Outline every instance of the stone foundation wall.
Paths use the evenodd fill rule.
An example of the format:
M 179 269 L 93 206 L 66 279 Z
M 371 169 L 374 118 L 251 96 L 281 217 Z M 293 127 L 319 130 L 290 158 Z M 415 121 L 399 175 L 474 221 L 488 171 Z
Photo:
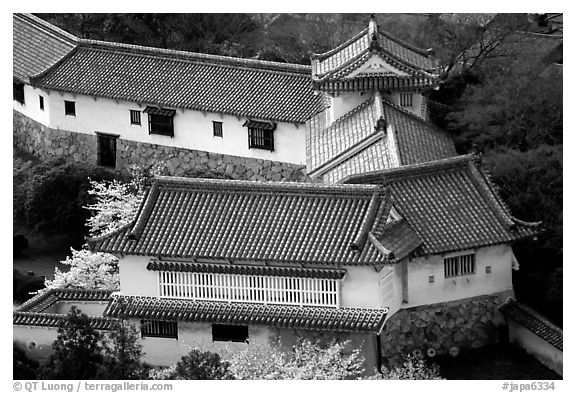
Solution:
M 444 355 L 456 350 L 460 352 L 472 348 L 476 348 L 499 341 L 499 328 L 506 323 L 498 308 L 510 293 L 506 292 L 501 294 L 477 297 L 458 301 L 451 302 L 400 310 L 386 321 L 381 337 L 383 363 L 389 366 L 397 366 L 402 364 L 402 354 L 413 354 L 418 352 L 425 356 L 429 356 L 429 349 L 437 355 Z
M 201 177 L 213 177 L 233 179 L 267 181 L 311 181 L 305 174 L 305 166 L 281 162 L 252 158 L 248 158 L 138 142 L 117 138 L 117 152 L 116 167 L 118 171 L 127 172 L 129 166 L 133 164 L 144 166 L 148 166 L 161 161 L 166 162 L 166 175 Z M 44 160 L 60 156 L 68 158 L 74 161 L 97 165 L 97 136 L 49 128 L 23 115 L 17 111 L 13 111 L 14 145 L 27 151 Z

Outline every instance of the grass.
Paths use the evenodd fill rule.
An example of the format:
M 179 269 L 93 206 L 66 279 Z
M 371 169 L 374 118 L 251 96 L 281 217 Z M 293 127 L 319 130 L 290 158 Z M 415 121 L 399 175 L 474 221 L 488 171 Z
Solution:
M 442 377 L 451 380 L 561 380 L 560 376 L 520 349 L 508 344 L 495 344 L 463 352 L 456 358 L 446 356 L 435 358 L 434 362 L 440 366 L 440 373 Z

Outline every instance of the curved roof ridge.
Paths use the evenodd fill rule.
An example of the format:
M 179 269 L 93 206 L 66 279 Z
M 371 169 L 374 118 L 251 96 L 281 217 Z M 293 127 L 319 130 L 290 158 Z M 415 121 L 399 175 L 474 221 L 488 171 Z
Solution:
M 12 17 L 22 19 L 39 27 L 43 29 L 45 33 L 52 34 L 56 38 L 58 38 L 75 45 L 79 43 L 79 38 L 56 26 L 30 13 L 15 13 Z
M 266 69 L 285 72 L 289 71 L 302 74 L 309 74 L 312 66 L 289 63 L 285 63 L 254 59 L 227 56 L 207 54 L 202 53 L 160 48 L 156 47 L 98 40 L 80 39 L 80 47 L 107 50 L 125 51 L 137 55 L 144 55 L 157 56 L 185 60 L 199 61 L 219 63 L 231 66 L 238 65 L 253 68 Z
M 312 54 L 311 59 L 315 60 L 317 59 L 319 60 L 324 59 L 330 56 L 346 47 L 350 45 L 356 41 L 361 38 L 368 32 L 369 28 L 367 27 L 361 31 L 357 34 L 336 47 L 326 52 L 319 54 Z
M 433 57 L 431 48 L 427 49 L 420 48 L 416 46 L 398 38 L 392 35 L 386 31 L 378 27 L 378 33 L 395 42 L 403 46 L 428 58 Z M 438 60 L 435 57 L 433 58 Z

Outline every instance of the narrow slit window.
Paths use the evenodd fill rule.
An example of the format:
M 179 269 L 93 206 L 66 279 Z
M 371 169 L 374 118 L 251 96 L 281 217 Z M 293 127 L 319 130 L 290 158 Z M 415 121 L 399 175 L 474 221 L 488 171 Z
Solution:
M 43 96 L 39 96 L 39 106 L 40 110 L 44 110 L 44 98 Z

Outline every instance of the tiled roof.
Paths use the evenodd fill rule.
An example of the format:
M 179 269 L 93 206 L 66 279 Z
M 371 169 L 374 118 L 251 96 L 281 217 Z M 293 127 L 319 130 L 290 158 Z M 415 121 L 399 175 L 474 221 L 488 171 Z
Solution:
M 312 77 L 315 83 L 323 83 L 327 81 L 341 80 L 368 61 L 372 55 L 376 55 L 392 66 L 408 74 L 408 79 L 415 79 L 418 84 L 432 84 L 438 76 L 437 68 L 439 64 L 438 60 L 433 57 L 430 52 L 415 47 L 392 36 L 379 28 L 374 19 L 371 19 L 369 27 L 339 46 L 325 53 L 312 56 Z M 379 76 L 376 71 L 374 76 Z
M 374 233 L 375 238 L 388 250 L 392 253 L 394 258 L 399 261 L 408 256 L 418 248 L 422 244 L 421 240 L 406 220 L 402 219 L 388 222 L 380 228 L 375 228 Z
M 77 38 L 58 28 L 30 14 L 13 14 L 13 77 L 27 83 L 30 77 L 38 74 L 44 71 L 61 59 L 73 49 L 77 43 Z
M 66 315 L 61 314 L 57 314 L 34 312 L 25 312 L 15 311 L 13 314 L 13 325 L 22 325 L 40 327 L 49 327 L 56 328 L 66 320 Z M 99 330 L 111 330 L 117 320 L 113 318 L 89 316 L 88 319 L 92 328 Z
M 539 223 L 526 223 L 512 217 L 485 174 L 476 167 L 473 156 L 469 155 L 441 160 L 424 164 L 415 165 L 351 176 L 343 180 L 344 183 L 363 184 L 379 184 L 390 187 L 394 207 L 422 242 L 421 252 L 425 254 L 436 254 L 510 242 L 514 240 L 535 235 L 540 231 Z M 405 241 L 409 244 L 413 242 L 411 234 Z
M 561 351 L 563 351 L 563 331 L 546 318 L 529 307 L 524 304 L 520 303 L 510 297 L 499 309 L 503 313 L 509 318 L 517 322 Z
M 251 261 L 322 264 L 376 264 L 385 263 L 387 257 L 372 246 L 362 247 L 357 252 L 354 248 L 358 237 L 363 238 L 367 233 L 372 211 L 388 201 L 387 192 L 378 186 L 328 185 L 324 184 L 238 181 L 158 177 L 143 203 L 140 212 L 133 223 L 104 237 L 90 239 L 89 243 L 92 249 L 105 252 L 174 258 Z
M 246 265 L 217 264 L 186 262 L 176 262 L 150 261 L 147 266 L 147 270 L 156 271 L 198 272 L 206 273 L 252 275 L 271 276 L 296 277 L 304 277 L 328 279 L 342 279 L 346 272 L 344 269 L 325 269 L 281 267 Z
M 313 92 L 310 77 L 310 67 L 297 65 L 193 53 L 114 43 L 82 40 L 76 50 L 63 61 L 43 74 L 33 79 L 33 83 L 42 88 L 72 93 L 159 106 L 222 113 L 265 120 L 302 123 L 322 108 L 322 98 Z
M 56 289 L 51 289 L 44 292 L 33 297 L 18 307 L 18 311 L 35 312 L 42 312 L 52 305 L 60 301 L 71 301 L 94 302 L 104 302 L 108 301 L 113 291 L 109 290 L 98 290 L 74 288 L 60 288 Z
M 113 297 L 105 311 L 105 315 L 118 318 L 130 318 L 193 322 L 203 322 L 227 324 L 260 325 L 311 330 L 323 330 L 357 332 L 369 333 L 378 332 L 382 329 L 388 309 L 341 308 L 254 304 L 164 299 L 148 297 L 124 296 L 120 295 Z
M 456 152 L 453 142 L 447 134 L 430 123 L 404 110 L 385 99 L 377 92 L 372 99 L 366 101 L 327 127 L 326 113 L 320 113 L 307 123 L 306 146 L 308 174 L 313 177 L 324 176 L 325 181 L 336 182 L 349 175 L 386 169 L 404 165 L 422 163 L 455 156 Z M 386 132 L 378 133 L 375 129 L 376 123 L 382 116 L 389 125 Z
M 17 310 L 13 312 L 13 324 L 44 327 L 58 327 L 61 322 L 65 321 L 67 315 L 61 314 L 49 313 L 43 312 L 48 308 L 58 302 L 74 301 L 83 302 L 108 302 L 113 291 L 107 290 L 93 290 L 70 288 L 63 288 L 59 289 L 51 289 L 33 297 L 21 305 Z M 91 326 L 96 329 L 103 330 L 110 330 L 114 323 L 115 319 L 96 316 L 88 316 Z

